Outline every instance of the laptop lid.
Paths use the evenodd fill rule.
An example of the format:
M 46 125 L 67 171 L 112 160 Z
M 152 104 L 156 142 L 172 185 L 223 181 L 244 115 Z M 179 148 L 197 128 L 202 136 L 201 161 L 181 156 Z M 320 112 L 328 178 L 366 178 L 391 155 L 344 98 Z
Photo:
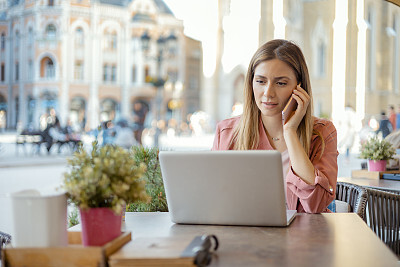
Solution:
M 161 168 L 171 220 L 176 223 L 197 224 L 238 225 L 259 226 L 286 226 L 291 222 L 292 218 L 287 217 L 281 156 L 278 151 L 254 150 L 243 151 L 161 151 L 159 155 Z

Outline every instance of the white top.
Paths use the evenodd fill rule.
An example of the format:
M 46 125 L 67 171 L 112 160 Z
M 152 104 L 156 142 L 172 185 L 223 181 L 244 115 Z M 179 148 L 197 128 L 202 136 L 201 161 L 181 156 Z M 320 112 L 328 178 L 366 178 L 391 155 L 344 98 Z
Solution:
M 285 195 L 285 200 L 286 198 L 286 176 L 289 170 L 290 166 L 290 160 L 288 150 L 286 150 L 281 153 L 282 160 L 283 176 L 284 183 Z

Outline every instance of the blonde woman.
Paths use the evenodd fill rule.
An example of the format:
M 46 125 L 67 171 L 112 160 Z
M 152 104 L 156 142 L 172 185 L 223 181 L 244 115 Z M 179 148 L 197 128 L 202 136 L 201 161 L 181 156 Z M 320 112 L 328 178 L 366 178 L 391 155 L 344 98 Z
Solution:
M 311 213 L 329 212 L 327 207 L 335 198 L 335 193 L 337 177 L 337 135 L 335 127 L 330 121 L 318 118 L 312 116 L 312 93 L 308 70 L 304 57 L 299 47 L 290 41 L 282 40 L 272 40 L 261 46 L 256 52 L 250 62 L 246 77 L 244 88 L 244 107 L 242 116 L 224 120 L 218 123 L 212 150 L 277 150 L 281 152 L 286 186 L 286 198 L 288 209 Z M 292 95 L 297 104 L 292 116 L 283 124 L 282 119 L 282 111 Z

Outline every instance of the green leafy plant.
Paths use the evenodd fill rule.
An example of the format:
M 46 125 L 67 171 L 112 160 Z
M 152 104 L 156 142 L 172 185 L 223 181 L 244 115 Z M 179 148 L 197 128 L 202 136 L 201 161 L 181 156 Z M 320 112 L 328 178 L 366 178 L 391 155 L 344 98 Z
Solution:
M 77 206 L 82 209 L 101 207 L 109 207 L 113 209 L 116 214 L 121 213 L 123 207 L 128 203 L 133 203 L 136 201 L 148 202 L 149 198 L 146 193 L 145 182 L 142 178 L 146 171 L 146 165 L 135 160 L 134 150 L 126 150 L 118 146 L 106 145 L 100 148 L 96 139 L 92 144 L 92 152 L 87 152 L 81 145 L 78 149 L 68 161 L 68 171 L 64 175 L 64 183 L 63 188 L 66 190 L 69 200 Z
M 136 164 L 144 163 L 147 170 L 142 178 L 146 183 L 146 192 L 151 198 L 150 202 L 140 201 L 133 203 L 129 203 L 127 207 L 127 211 L 134 212 L 138 211 L 143 212 L 164 211 L 168 211 L 168 209 L 163 182 L 159 161 L 158 154 L 159 152 L 157 148 L 147 148 L 136 146 L 138 147 L 132 147 L 134 158 Z
M 78 224 L 79 224 L 78 214 L 78 210 L 74 207 L 70 214 L 68 214 L 68 228 L 72 227 Z
M 373 160 L 375 161 L 382 160 L 386 160 L 393 159 L 393 155 L 396 153 L 394 148 L 391 143 L 383 139 L 383 140 L 380 139 L 376 136 L 369 139 L 363 144 L 361 149 L 360 158 L 365 159 Z

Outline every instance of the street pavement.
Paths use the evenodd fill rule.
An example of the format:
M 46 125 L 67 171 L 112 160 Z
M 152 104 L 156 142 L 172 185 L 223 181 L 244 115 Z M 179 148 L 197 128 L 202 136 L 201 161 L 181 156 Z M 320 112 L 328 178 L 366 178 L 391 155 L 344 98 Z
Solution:
M 16 136 L 16 132 L 10 132 L 6 133 L 0 133 L 0 168 L 30 166 L 41 166 L 66 164 L 68 157 L 72 155 L 72 152 L 66 147 L 64 147 L 59 154 L 56 148 L 52 148 L 51 152 L 49 155 L 43 145 L 41 149 L 39 156 L 33 147 L 27 146 L 25 150 L 15 144 Z M 162 146 L 162 150 L 207 150 L 211 149 L 214 136 L 212 133 L 207 135 L 197 136 L 172 136 L 162 135 L 160 138 L 160 145 Z M 351 176 L 351 170 L 361 168 L 361 162 L 366 161 L 358 158 L 358 153 L 351 153 L 348 158 L 342 153 L 340 153 L 338 159 L 338 177 Z

